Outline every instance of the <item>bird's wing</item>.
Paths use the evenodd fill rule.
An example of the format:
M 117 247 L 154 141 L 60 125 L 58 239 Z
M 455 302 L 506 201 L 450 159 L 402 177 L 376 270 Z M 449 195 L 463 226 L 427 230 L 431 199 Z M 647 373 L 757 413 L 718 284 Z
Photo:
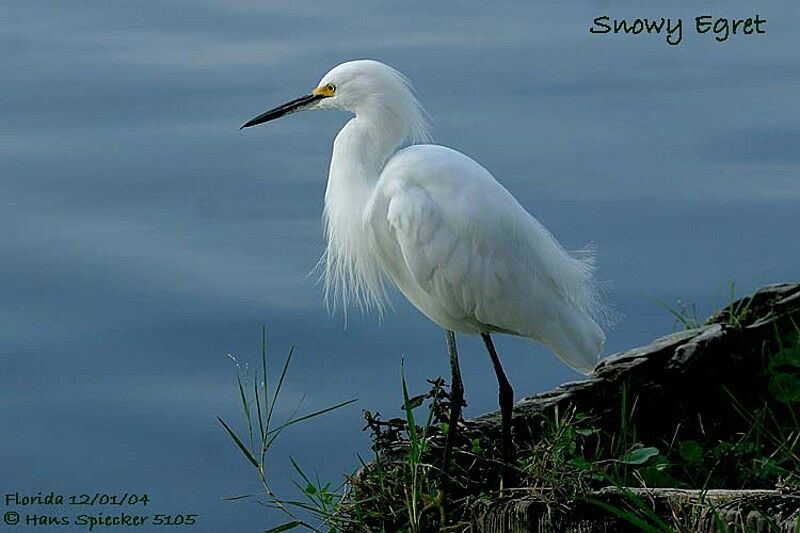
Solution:
M 436 146 L 414 146 L 401 151 L 386 166 L 375 191 L 385 204 L 385 221 L 401 252 L 405 266 L 416 284 L 454 318 L 474 321 L 487 330 L 510 332 L 539 340 L 553 349 L 571 366 L 585 370 L 593 366 L 603 341 L 602 332 L 592 319 L 586 292 L 591 291 L 589 265 L 567 254 L 544 227 L 522 208 L 516 200 L 480 165 L 459 152 Z

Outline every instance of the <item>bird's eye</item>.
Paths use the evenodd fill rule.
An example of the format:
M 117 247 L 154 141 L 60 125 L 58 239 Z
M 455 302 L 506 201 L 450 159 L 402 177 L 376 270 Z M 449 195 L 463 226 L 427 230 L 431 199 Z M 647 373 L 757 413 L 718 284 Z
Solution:
M 326 89 L 332 94 L 335 93 L 336 89 L 336 87 L 334 84 L 330 83 L 326 85 Z

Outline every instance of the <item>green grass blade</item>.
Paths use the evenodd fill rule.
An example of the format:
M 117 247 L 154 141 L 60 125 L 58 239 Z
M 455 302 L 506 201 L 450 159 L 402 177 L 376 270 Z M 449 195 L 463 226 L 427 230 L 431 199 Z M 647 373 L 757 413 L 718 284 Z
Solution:
M 401 380 L 403 396 L 403 405 L 406 415 L 409 436 L 410 442 L 413 448 L 416 448 L 418 443 L 417 437 L 416 426 L 413 413 L 409 399 L 407 385 L 404 374 L 404 361 L 401 360 Z
M 721 533 L 728 533 L 728 528 L 721 518 L 715 506 L 712 503 L 709 508 L 717 531 Z
M 587 498 L 587 501 L 605 510 L 623 520 L 635 526 L 641 530 L 650 533 L 666 533 L 663 529 L 654 526 L 648 523 L 633 512 L 624 510 L 600 500 L 593 498 Z M 666 531 L 669 532 L 672 530 L 667 529 Z
M 243 411 L 248 424 L 248 431 L 250 442 L 250 446 L 252 450 L 253 447 L 253 435 L 252 428 L 253 430 L 252 419 L 249 404 L 247 400 L 240 374 L 237 372 L 237 382 L 240 394 L 240 398 L 242 403 Z
M 284 500 L 282 503 L 287 506 L 291 506 L 291 507 L 305 511 L 320 518 L 325 518 L 320 515 L 322 510 L 318 508 L 318 505 L 315 501 L 313 505 L 301 501 L 291 500 Z
M 699 324 L 696 319 L 688 315 L 688 310 L 684 314 L 683 309 L 677 310 L 666 303 L 658 299 L 651 299 L 652 302 L 666 311 L 685 329 L 693 329 L 699 327 Z
M 268 411 L 269 393 L 269 378 L 266 353 L 266 326 L 262 325 L 261 346 L 261 358 L 263 382 L 263 392 L 264 410 Z M 268 422 L 265 429 L 268 430 Z
M 290 420 L 273 429 L 268 431 L 267 435 L 271 437 L 268 440 L 268 448 L 281 431 L 282 431 L 288 427 L 300 422 L 319 416 L 340 408 L 351 404 L 357 401 L 357 399 L 352 399 L 347 401 L 307 414 L 295 419 Z
M 427 438 L 431 427 L 433 422 L 434 414 L 434 404 L 435 403 L 431 402 L 429 408 L 428 414 L 423 430 L 422 442 L 423 448 L 427 446 Z
M 290 454 L 289 459 L 291 464 L 295 471 L 300 475 L 304 482 L 308 485 L 313 485 L 310 480 L 303 471 L 292 456 Z
M 239 438 L 233 430 L 228 426 L 224 420 L 219 417 L 217 417 L 218 420 L 223 426 L 229 435 L 234 441 L 241 451 L 245 456 L 248 460 L 255 468 L 260 469 L 260 465 L 252 453 L 244 444 Z
M 644 500 L 628 488 L 623 486 L 617 486 L 629 500 L 632 501 L 639 510 L 663 530 L 670 533 L 673 530 L 667 524 L 662 521 L 660 517 L 656 514 L 654 510 L 650 508 Z
M 259 393 L 258 376 L 257 372 L 254 381 L 254 395 L 256 407 L 256 412 L 258 421 L 260 441 L 263 449 L 263 442 L 264 444 L 265 435 L 264 420 L 262 415 L 261 400 Z
M 302 486 L 293 479 L 292 482 L 302 494 L 317 506 L 316 508 L 312 508 L 313 511 L 318 512 L 324 511 L 324 505 L 321 499 L 321 495 L 319 489 L 319 484 L 314 484 L 297 463 L 292 456 L 288 456 L 293 468 L 300 476 L 306 485 Z M 310 494 L 307 489 L 310 486 L 317 490 Z
M 300 521 L 295 520 L 264 531 L 264 533 L 279 533 L 291 530 L 296 528 L 301 525 Z
M 266 423 L 268 429 L 271 421 L 274 409 L 276 403 L 284 382 L 286 374 L 294 352 L 294 346 L 292 346 L 289 351 L 286 358 L 272 398 L 271 404 L 269 406 Z
M 222 497 L 221 499 L 225 501 L 233 501 L 254 497 L 255 495 L 253 494 L 247 494 L 243 495 L 234 496 L 226 497 Z
M 346 406 L 359 400 L 356 398 L 333 405 L 302 416 L 298 418 L 291 419 L 272 431 L 273 432 L 278 431 L 295 424 L 321 415 Z

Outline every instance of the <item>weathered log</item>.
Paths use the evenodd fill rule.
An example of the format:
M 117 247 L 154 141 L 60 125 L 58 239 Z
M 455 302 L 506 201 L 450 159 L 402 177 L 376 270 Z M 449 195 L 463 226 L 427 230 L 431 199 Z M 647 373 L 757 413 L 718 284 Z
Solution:
M 671 489 L 623 489 L 609 488 L 593 493 L 589 497 L 620 509 L 631 509 L 631 495 L 635 496 L 659 518 L 644 519 L 646 523 L 658 532 L 664 529 L 698 533 L 725 533 L 746 532 L 795 533 L 800 525 L 800 495 L 784 495 L 772 490 L 711 490 L 707 491 Z M 474 508 L 469 533 L 526 533 L 530 532 L 553 533 L 590 533 L 635 532 L 642 531 L 643 527 L 604 510 L 595 503 L 581 502 L 568 505 L 556 504 L 533 495 L 478 503 Z
M 557 406 L 563 411 L 570 405 L 580 411 L 598 415 L 600 422 L 612 428 L 619 428 L 619 397 L 624 383 L 628 397 L 638 398 L 637 408 L 641 435 L 645 440 L 651 434 L 658 435 L 661 429 L 674 421 L 686 422 L 686 416 L 702 412 L 729 414 L 731 408 L 729 395 L 719 393 L 722 387 L 734 393 L 745 404 L 752 396 L 754 379 L 763 367 L 765 354 L 776 347 L 776 332 L 790 330 L 800 324 L 800 283 L 768 286 L 747 297 L 732 303 L 702 327 L 665 336 L 648 345 L 610 356 L 602 360 L 587 379 L 562 385 L 552 390 L 525 398 L 514 405 L 514 428 L 525 434 L 525 426 L 533 417 Z M 469 420 L 468 427 L 482 434 L 496 434 L 501 420 L 498 411 Z M 744 314 L 735 326 L 730 325 L 730 309 L 739 309 Z

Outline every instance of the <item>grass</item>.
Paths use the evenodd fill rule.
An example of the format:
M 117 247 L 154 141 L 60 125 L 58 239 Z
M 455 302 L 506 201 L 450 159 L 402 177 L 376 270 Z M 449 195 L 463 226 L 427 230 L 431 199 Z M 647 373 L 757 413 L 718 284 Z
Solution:
M 268 507 L 278 509 L 287 517 L 287 521 L 266 531 L 273 533 L 286 531 L 300 527 L 320 533 L 335 530 L 348 520 L 336 512 L 339 506 L 348 496 L 346 487 L 332 491 L 329 484 L 313 483 L 294 459 L 290 458 L 291 464 L 302 480 L 302 485 L 296 483 L 301 492 L 301 499 L 285 499 L 275 494 L 267 474 L 267 456 L 276 440 L 284 430 L 298 423 L 312 419 L 355 402 L 355 398 L 329 407 L 298 416 L 296 412 L 277 424 L 274 415 L 294 352 L 293 348 L 289 348 L 276 383 L 270 383 L 267 361 L 266 330 L 262 328 L 261 336 L 260 373 L 256 371 L 252 381 L 252 389 L 247 385 L 248 377 L 245 369 L 237 368 L 237 387 L 246 429 L 246 436 L 241 436 L 222 418 L 218 417 L 218 421 L 246 460 L 254 469 L 263 490 L 263 503 Z M 236 500 L 253 496 L 253 494 L 228 498 Z
M 408 485 L 405 492 L 405 503 L 408 519 L 408 528 L 411 533 L 416 533 L 422 530 L 423 511 L 426 507 L 425 496 L 433 493 L 433 489 L 431 476 L 426 475 L 426 471 L 431 468 L 423 463 L 428 446 L 428 436 L 434 414 L 434 408 L 430 406 L 426 422 L 420 433 L 417 428 L 405 378 L 405 374 L 401 370 L 401 380 L 403 396 L 403 405 L 406 417 L 406 425 L 408 433 L 408 464 L 410 487 Z M 437 498 L 429 498 L 429 504 L 435 502 Z
M 725 420 L 738 429 L 724 433 L 716 431 L 702 432 L 692 438 L 678 438 L 681 432 L 679 426 L 662 453 L 657 448 L 643 447 L 639 450 L 651 449 L 656 451 L 633 469 L 633 480 L 626 470 L 607 468 L 615 462 L 600 458 L 603 454 L 595 451 L 594 460 L 586 460 L 584 453 L 561 462 L 580 466 L 585 470 L 570 473 L 570 479 L 601 479 L 618 488 L 625 497 L 623 503 L 616 505 L 591 497 L 587 500 L 642 531 L 699 531 L 713 521 L 717 531 L 755 532 L 745 524 L 727 525 L 713 503 L 708 501 L 685 515 L 672 513 L 671 520 L 666 521 L 627 487 L 669 487 L 699 489 L 703 495 L 712 488 L 769 488 L 792 493 L 800 493 L 800 422 L 798 415 L 800 404 L 800 328 L 796 324 L 788 332 L 775 331 L 775 350 L 765 354 L 765 361 L 761 374 L 753 377 L 753 385 L 763 392 L 755 401 L 751 398 L 747 406 L 729 389 L 722 388 L 735 413 L 735 420 Z M 752 300 L 746 299 L 729 306 L 726 323 L 731 327 L 741 328 Z M 589 436 L 599 433 L 592 429 L 580 432 L 573 427 L 571 431 L 557 430 L 551 435 L 572 434 Z M 776 522 L 759 511 L 769 531 L 783 531 Z M 622 415 L 632 427 L 634 406 L 630 416 Z M 587 446 L 578 443 L 568 449 L 581 450 Z M 563 497 L 576 494 L 562 483 L 568 490 Z M 618 435 L 631 434 L 623 427 Z M 573 416 L 571 421 L 580 422 L 582 417 Z M 583 492 L 592 487 L 588 483 Z
M 407 443 L 406 460 L 399 464 L 384 465 L 378 454 L 370 465 L 361 459 L 363 470 L 370 473 L 359 482 L 355 473 L 344 485 L 335 486 L 307 473 L 293 456 L 288 459 L 296 476 L 293 483 L 298 492 L 295 497 L 280 496 L 273 490 L 268 473 L 269 453 L 277 439 L 285 429 L 298 423 L 310 420 L 355 402 L 350 400 L 300 416 L 295 412 L 280 423 L 275 422 L 274 416 L 295 350 L 290 348 L 284 359 L 276 383 L 271 383 L 269 378 L 265 329 L 261 329 L 260 371 L 255 373 L 250 387 L 246 368 L 237 367 L 237 395 L 241 405 L 244 430 L 237 433 L 224 419 L 218 417 L 219 422 L 232 442 L 255 472 L 262 488 L 261 503 L 282 513 L 286 520 L 264 532 L 277 533 L 300 528 L 319 533 L 327 533 L 335 531 L 371 532 L 404 530 L 413 533 L 430 530 L 429 516 L 443 517 L 442 497 L 436 482 L 438 469 L 426 462 L 434 423 L 439 427 L 449 411 L 449 396 L 445 389 L 443 380 L 430 380 L 431 390 L 423 395 L 410 397 L 404 373 L 401 367 L 401 385 L 405 419 L 385 422 L 367 412 L 366 417 L 374 439 L 395 438 L 395 433 L 403 432 L 402 440 Z M 418 426 L 414 411 L 425 404 L 427 409 L 422 428 Z M 365 489 L 368 484 L 373 492 L 354 495 L 353 486 Z M 239 500 L 258 496 L 249 494 L 225 499 Z
M 362 462 L 362 469 L 349 479 L 354 495 L 373 495 L 369 500 L 356 498 L 357 504 L 351 505 L 351 512 L 356 511 L 359 517 L 358 526 L 346 531 L 401 531 L 412 533 L 439 530 L 446 521 L 445 499 L 439 483 L 442 469 L 433 462 L 439 458 L 431 449 L 431 443 L 435 437 L 443 437 L 448 429 L 444 420 L 448 418 L 450 397 L 441 378 L 428 381 L 430 388 L 427 393 L 411 398 L 401 365 L 401 387 L 403 399 L 403 419 L 381 420 L 379 414 L 366 413 L 367 427 L 370 431 L 375 455 L 373 463 Z M 400 460 L 385 461 L 379 450 L 389 444 L 400 446 Z M 423 426 L 417 425 L 416 410 L 424 411 Z
M 696 305 L 679 299 L 674 307 L 659 300 L 655 300 L 656 305 L 668 312 L 673 318 L 676 326 L 686 330 L 696 329 L 713 322 L 720 322 L 730 327 L 740 329 L 749 315 L 752 303 L 752 298 L 744 298 L 739 300 L 735 299 L 735 282 L 731 281 L 728 285 L 727 303 L 721 313 L 714 315 L 705 321 L 698 319 Z
M 642 430 L 649 415 L 641 412 L 642 400 L 625 384 L 617 393 L 616 413 L 603 415 L 581 412 L 573 406 L 545 411 L 533 420 L 529 438 L 516 444 L 521 490 L 554 504 L 585 502 L 644 532 L 688 531 L 712 520 L 720 531 L 748 531 L 744 528 L 728 528 L 710 501 L 683 515 L 666 515 L 632 490 L 639 488 L 670 487 L 705 491 L 718 488 L 773 488 L 800 493 L 800 326 L 787 331 L 775 331 L 774 341 L 765 346 L 761 371 L 751 377 L 755 393 L 744 398 L 725 388 L 716 392 L 730 408 L 730 415 L 722 420 L 705 420 L 702 413 L 663 429 L 658 435 Z M 286 520 L 266 532 L 272 533 L 300 528 L 316 532 L 396 532 L 463 531 L 476 500 L 497 498 L 499 483 L 496 444 L 466 433 L 456 442 L 458 461 L 444 482 L 437 461 L 448 428 L 449 394 L 442 378 L 429 380 L 429 392 L 411 397 L 401 364 L 402 417 L 383 420 L 379 414 L 364 412 L 375 455 L 369 462 L 359 458 L 362 467 L 343 484 L 333 485 L 308 474 L 294 457 L 288 458 L 295 475 L 296 498 L 275 494 L 269 481 L 267 459 L 275 441 L 285 429 L 352 403 L 352 400 L 276 423 L 274 415 L 293 355 L 290 349 L 273 384 L 268 377 L 265 333 L 262 329 L 260 369 L 252 383 L 239 371 L 236 390 L 242 406 L 243 429 L 238 433 L 220 418 L 224 430 L 256 473 L 263 490 L 261 502 L 282 512 Z M 717 315 L 731 328 L 742 328 L 749 316 L 751 299 L 734 301 L 732 284 L 727 312 Z M 616 486 L 620 500 L 599 499 L 596 490 Z M 672 313 L 686 328 L 700 322 L 678 310 Z

